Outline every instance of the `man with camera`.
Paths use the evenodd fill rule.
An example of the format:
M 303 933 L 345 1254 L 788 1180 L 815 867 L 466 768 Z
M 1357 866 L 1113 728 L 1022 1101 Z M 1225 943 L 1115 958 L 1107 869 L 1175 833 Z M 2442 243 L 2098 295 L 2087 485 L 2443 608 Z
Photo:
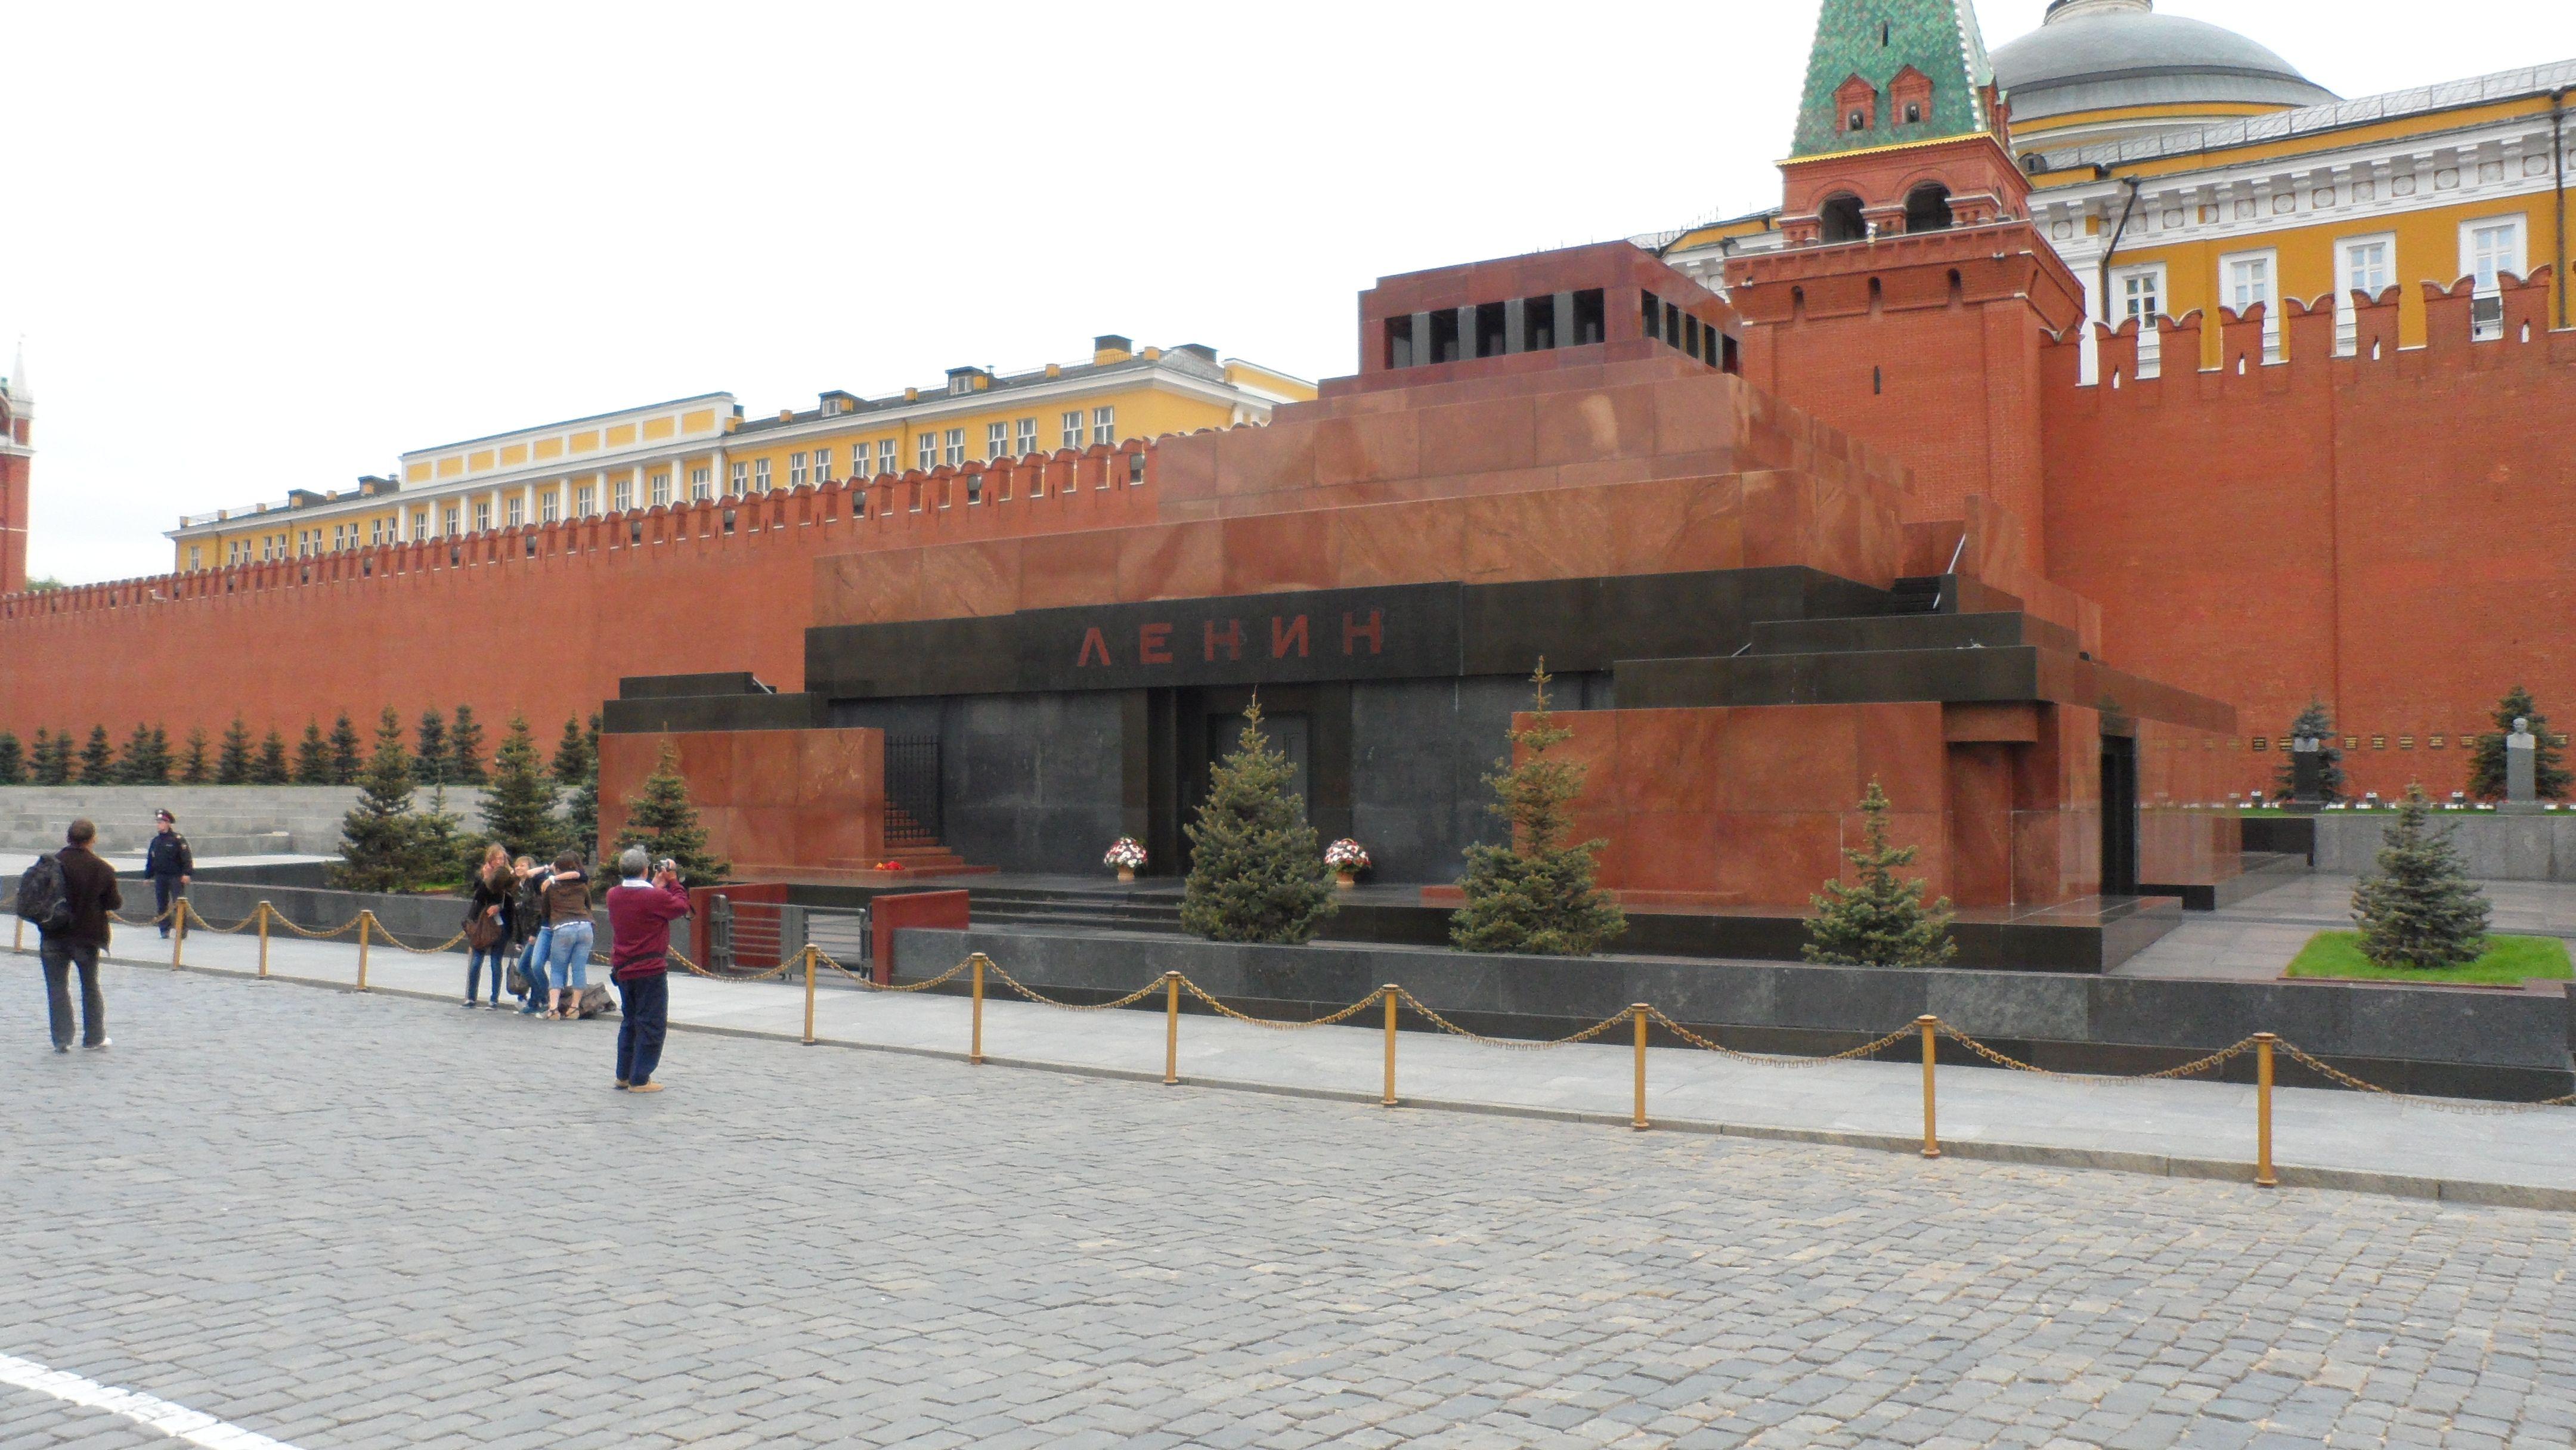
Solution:
M 631 1092 L 660 1092 L 662 1084 L 651 1081 L 666 1036 L 668 1003 L 667 970 L 671 923 L 691 914 L 688 896 L 674 861 L 665 857 L 647 880 L 649 857 L 641 847 L 630 847 L 618 858 L 622 881 L 605 895 L 612 936 L 612 978 L 621 996 L 616 1088 Z

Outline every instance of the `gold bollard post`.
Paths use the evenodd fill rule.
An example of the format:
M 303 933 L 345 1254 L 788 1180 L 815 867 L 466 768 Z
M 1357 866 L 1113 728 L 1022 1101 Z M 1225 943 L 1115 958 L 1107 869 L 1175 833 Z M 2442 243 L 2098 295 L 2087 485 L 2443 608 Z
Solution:
M 1177 1085 L 1179 1081 L 1177 1073 L 1177 1035 L 1181 974 L 1175 970 L 1166 973 L 1167 997 L 1167 1029 L 1165 1085 Z
M 259 939 L 258 976 L 265 979 L 269 974 L 269 949 L 270 937 L 269 916 L 272 909 L 267 901 L 263 900 L 258 903 L 256 913 Z
M 2257 1106 L 2258 1126 L 2256 1187 L 2277 1187 L 2273 1161 L 2273 1102 L 2275 1033 L 2256 1033 L 2258 1078 Z
M 971 1065 L 982 1065 L 985 1059 L 982 1049 L 982 1037 L 984 990 L 984 971 L 987 960 L 980 952 L 970 958 L 972 973 L 972 1030 L 969 1061 Z
M 183 964 L 183 951 L 188 922 L 188 912 L 185 899 L 181 898 L 173 904 L 174 928 L 172 937 L 173 945 L 171 968 L 176 972 Z
M 1922 1155 L 1927 1158 L 1941 1157 L 1937 1142 L 1935 1107 L 1935 1048 L 1938 1017 L 1926 1014 L 1918 1018 L 1918 1026 L 1921 1032 L 1924 1124 Z
M 358 921 L 358 946 L 359 950 L 356 989 L 362 992 L 368 991 L 368 976 L 370 929 L 374 920 L 371 909 L 362 909 Z
M 803 949 L 805 989 L 803 1045 L 815 1045 L 815 1002 L 817 959 L 817 947 L 809 942 Z
M 12 952 L 23 952 L 23 938 L 25 923 L 23 918 L 16 918 L 14 926 Z
M 1634 1021 L 1634 1095 L 1632 1129 L 1643 1132 L 1651 1127 L 1646 1110 L 1647 1052 L 1650 1007 L 1639 1002 L 1630 1008 Z
M 1389 1108 L 1399 1106 L 1396 1091 L 1396 1068 L 1399 992 L 1396 986 L 1389 984 L 1380 989 L 1384 1007 L 1384 1072 L 1381 1105 Z

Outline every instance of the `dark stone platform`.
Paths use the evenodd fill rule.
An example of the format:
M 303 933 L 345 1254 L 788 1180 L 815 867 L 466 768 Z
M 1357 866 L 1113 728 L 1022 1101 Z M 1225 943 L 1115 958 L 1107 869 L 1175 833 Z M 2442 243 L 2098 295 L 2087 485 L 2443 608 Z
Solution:
M 2138 1073 L 2174 1067 L 2268 1029 L 2350 1073 L 2398 1092 L 2529 1102 L 2576 1089 L 2576 1006 L 2556 982 L 2513 991 L 2370 984 L 2130 978 L 2030 972 L 1872 968 L 1623 955 L 1578 959 L 1484 955 L 1406 946 L 1321 942 L 1302 947 L 1240 946 L 1155 934 L 1021 927 L 963 930 L 906 929 L 896 933 L 896 979 L 931 977 L 973 951 L 983 951 L 1033 987 L 1072 1002 L 1106 1002 L 1175 969 L 1239 1010 L 1296 1021 L 1336 1011 L 1390 981 L 1472 1031 L 1539 1040 L 1566 1035 L 1641 1001 L 1737 1050 L 1822 1056 L 1858 1047 L 1929 1012 L 2018 1059 L 2061 1072 Z M 2331 1085 L 2284 1055 L 2278 1080 L 2294 1086 Z M 2226 1080 L 2250 1081 L 2255 1059 L 2250 1052 L 2227 1064 Z M 1944 1041 L 1940 1060 L 1974 1066 L 1979 1060 Z M 1884 1053 L 1891 1060 L 1920 1058 L 1910 1040 Z

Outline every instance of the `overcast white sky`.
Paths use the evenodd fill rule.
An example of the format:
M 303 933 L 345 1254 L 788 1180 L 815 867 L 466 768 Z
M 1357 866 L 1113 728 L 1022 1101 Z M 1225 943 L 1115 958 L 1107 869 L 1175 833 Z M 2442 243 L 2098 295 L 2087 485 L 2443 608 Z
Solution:
M 1099 331 L 1164 345 L 1195 341 L 1313 378 L 1352 369 L 1354 294 L 1381 274 L 1641 232 L 1770 205 L 1819 0 L 1503 5 L 915 4 L 103 5 L 0 0 L 0 367 L 21 334 L 38 406 L 32 572 L 78 583 L 162 571 L 176 515 L 346 484 L 411 448 L 709 390 L 732 390 L 754 415 L 839 387 L 874 396 L 968 363 L 1013 367 L 1080 357 Z M 2446 26 L 2419 0 L 2163 0 L 2159 8 L 2249 32 L 2335 91 L 2354 96 L 2576 55 L 2576 5 L 2510 0 Z M 2036 27 L 2046 0 L 1980 0 L 1990 47 Z

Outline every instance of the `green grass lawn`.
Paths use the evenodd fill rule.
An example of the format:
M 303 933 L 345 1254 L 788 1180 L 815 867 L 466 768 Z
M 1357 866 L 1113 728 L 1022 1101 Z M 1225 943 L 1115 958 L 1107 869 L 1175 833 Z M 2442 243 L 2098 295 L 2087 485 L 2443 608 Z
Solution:
M 2567 941 L 2556 937 L 2494 935 L 2487 938 L 2488 952 L 2468 965 L 2437 970 L 2380 967 L 2363 956 L 2356 931 L 2325 931 L 2314 936 L 2286 969 L 2289 977 L 2377 979 L 2428 983 L 2515 985 L 2527 979 L 2569 979 L 2572 974 Z

